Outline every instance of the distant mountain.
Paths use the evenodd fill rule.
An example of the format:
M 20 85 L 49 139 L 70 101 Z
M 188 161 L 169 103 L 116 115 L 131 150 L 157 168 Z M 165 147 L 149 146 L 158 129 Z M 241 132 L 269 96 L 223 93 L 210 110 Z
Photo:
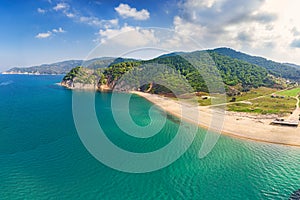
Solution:
M 85 61 L 81 60 L 71 60 L 49 64 L 45 64 L 37 66 L 28 67 L 24 68 L 20 67 L 16 67 L 3 72 L 5 74 L 47 74 L 45 75 L 54 74 L 52 75 L 61 74 L 67 74 L 69 71 L 75 67 L 79 66 L 83 66 L 89 68 L 103 68 L 107 67 L 117 59 L 109 57 L 108 57 L 105 57 L 101 58 L 97 58 Z M 118 62 L 120 62 L 125 60 L 121 60 Z
M 293 67 L 300 70 L 300 65 L 298 65 L 290 63 L 283 63 L 283 64 L 288 66 Z
M 218 49 L 211 50 L 211 51 L 236 59 L 245 61 L 249 63 L 257 65 L 263 67 L 269 71 L 273 75 L 282 77 L 286 79 L 291 79 L 289 80 L 300 82 L 300 67 L 293 64 L 286 64 L 280 63 L 265 59 L 266 58 L 255 56 L 253 56 L 240 52 L 234 50 L 229 48 L 216 48 Z
M 81 65 L 82 64 L 82 60 L 68 60 L 70 61 L 56 62 L 58 63 L 48 64 L 44 64 L 39 66 L 35 66 L 23 68 L 21 67 L 17 67 L 10 69 L 3 73 L 12 74 L 64 74 L 70 71 L 75 66 Z

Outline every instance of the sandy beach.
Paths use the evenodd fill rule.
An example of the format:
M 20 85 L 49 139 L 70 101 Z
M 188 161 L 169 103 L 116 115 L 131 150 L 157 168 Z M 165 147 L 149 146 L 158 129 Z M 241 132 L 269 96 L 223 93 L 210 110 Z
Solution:
M 144 98 L 158 106 L 165 111 L 175 116 L 198 125 L 203 128 L 212 128 L 218 123 L 222 124 L 217 125 L 223 128 L 220 129 L 222 134 L 234 137 L 256 141 L 300 147 L 300 128 L 292 127 L 270 125 L 270 123 L 277 117 L 273 115 L 253 115 L 242 113 L 229 112 L 227 111 L 223 112 L 218 112 L 212 108 L 200 106 L 190 106 L 187 104 L 164 97 L 147 93 L 137 92 L 132 92 Z M 212 123 L 214 119 L 217 123 Z

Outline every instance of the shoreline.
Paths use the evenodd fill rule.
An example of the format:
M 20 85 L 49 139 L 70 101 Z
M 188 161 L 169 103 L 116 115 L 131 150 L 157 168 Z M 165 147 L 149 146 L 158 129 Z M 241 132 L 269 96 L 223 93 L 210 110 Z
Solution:
M 70 83 L 62 81 L 63 82 L 57 83 L 56 84 L 71 90 L 79 90 L 96 91 L 104 92 L 107 91 L 112 91 L 112 90 L 109 86 L 105 85 L 95 86 L 97 85 L 91 84 L 75 83 Z
M 300 129 L 296 127 L 279 126 L 271 125 L 269 124 L 275 119 L 267 115 L 259 115 L 255 116 L 250 114 L 246 114 L 251 116 L 250 117 L 245 114 L 231 112 L 225 111 L 224 116 L 220 113 L 215 112 L 214 115 L 212 114 L 213 110 L 211 108 L 198 106 L 192 108 L 198 110 L 198 115 L 200 115 L 196 117 L 191 114 L 182 114 L 182 110 L 189 109 L 185 103 L 178 102 L 168 98 L 152 94 L 134 91 L 132 93 L 144 98 L 149 101 L 156 105 L 166 112 L 179 118 L 194 124 L 198 125 L 198 126 L 207 130 L 211 124 L 212 117 L 223 117 L 224 119 L 221 130 L 221 134 L 231 137 L 240 139 L 277 144 L 289 146 L 300 147 Z
M 31 73 L 25 72 L 23 73 L 19 72 L 21 73 L 13 72 L 0 72 L 1 75 L 22 75 L 37 76 L 63 76 L 66 74 L 52 74 L 36 73 Z

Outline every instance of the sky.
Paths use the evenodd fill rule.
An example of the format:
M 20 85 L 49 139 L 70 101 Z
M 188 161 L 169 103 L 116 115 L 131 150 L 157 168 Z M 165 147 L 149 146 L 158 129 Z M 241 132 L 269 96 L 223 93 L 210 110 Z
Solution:
M 176 51 L 187 51 L 209 49 L 220 47 L 228 47 L 254 55 L 262 56 L 276 61 L 300 64 L 300 15 L 298 11 L 300 4 L 299 0 L 202 0 L 153 0 L 149 1 L 133 0 L 117 1 L 113 0 L 0 0 L 0 72 L 15 66 L 23 67 L 55 62 L 72 59 L 84 59 L 92 57 L 111 56 L 130 56 L 145 59 L 167 52 Z

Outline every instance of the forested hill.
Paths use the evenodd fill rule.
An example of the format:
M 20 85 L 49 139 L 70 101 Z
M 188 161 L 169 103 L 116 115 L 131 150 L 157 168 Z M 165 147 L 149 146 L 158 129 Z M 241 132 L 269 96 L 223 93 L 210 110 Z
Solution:
M 112 64 L 107 68 L 94 71 L 88 70 L 82 67 L 72 71 L 63 80 L 64 85 L 72 86 L 77 81 L 81 83 L 85 80 L 89 80 L 88 83 L 94 83 L 88 76 L 97 77 L 98 86 L 105 84 L 110 87 L 113 88 L 120 77 L 128 71 L 135 70 L 134 73 L 136 75 L 129 78 L 134 82 L 141 82 L 143 75 L 144 65 L 160 66 L 166 66 L 172 70 L 164 71 L 152 69 L 155 76 L 161 79 L 165 79 L 172 83 L 175 88 L 177 83 L 179 88 L 181 83 L 176 80 L 178 73 L 187 80 L 190 86 L 196 91 L 207 91 L 208 89 L 206 85 L 207 78 L 210 79 L 214 77 L 210 75 L 214 73 L 211 66 L 215 66 L 218 72 L 221 76 L 226 88 L 233 87 L 241 89 L 247 89 L 261 86 L 270 87 L 281 86 L 277 79 L 274 75 L 270 75 L 266 69 L 257 65 L 252 64 L 213 52 L 199 51 L 195 52 L 187 53 L 175 53 L 164 55 L 154 59 L 146 61 L 130 61 L 120 62 Z M 161 87 L 156 88 L 152 88 L 157 92 L 162 91 Z M 147 90 L 150 88 L 145 88 L 143 89 Z M 152 72 L 147 72 L 148 74 Z M 155 80 L 153 85 L 155 85 Z
M 293 67 L 300 70 L 300 66 L 295 64 L 289 63 L 283 63 L 283 64 L 288 66 Z
M 81 66 L 82 65 L 88 68 L 104 68 L 109 66 L 112 62 L 116 61 L 120 62 L 125 60 L 122 59 L 120 60 L 113 58 L 108 57 L 105 57 L 101 58 L 97 58 L 85 61 L 81 60 L 71 60 L 60 62 L 49 64 L 45 64 L 37 66 L 27 67 L 15 67 L 3 73 L 16 74 L 46 74 L 44 75 L 51 74 L 67 74 L 73 68 L 77 66 Z
M 253 56 L 240 52 L 234 50 L 229 48 L 218 48 L 210 51 L 214 52 L 237 59 L 241 60 L 263 67 L 268 70 L 271 74 L 282 77 L 286 79 L 291 79 L 289 80 L 300 82 L 300 68 L 294 67 L 298 65 L 291 66 L 291 64 L 284 64 L 265 59 L 266 58 L 255 56 Z
M 197 91 L 206 91 L 206 84 L 202 77 L 209 77 L 209 74 L 213 68 L 212 67 L 216 67 L 225 85 L 230 86 L 235 86 L 239 85 L 244 88 L 248 88 L 264 86 L 267 87 L 272 87 L 276 85 L 275 80 L 272 76 L 270 76 L 267 70 L 259 66 L 225 56 L 219 54 L 214 52 L 196 51 L 197 52 L 186 53 L 182 53 L 165 55 L 149 61 L 147 62 L 156 62 L 160 64 L 165 64 L 172 67 L 176 70 L 180 72 L 189 82 L 192 87 Z

